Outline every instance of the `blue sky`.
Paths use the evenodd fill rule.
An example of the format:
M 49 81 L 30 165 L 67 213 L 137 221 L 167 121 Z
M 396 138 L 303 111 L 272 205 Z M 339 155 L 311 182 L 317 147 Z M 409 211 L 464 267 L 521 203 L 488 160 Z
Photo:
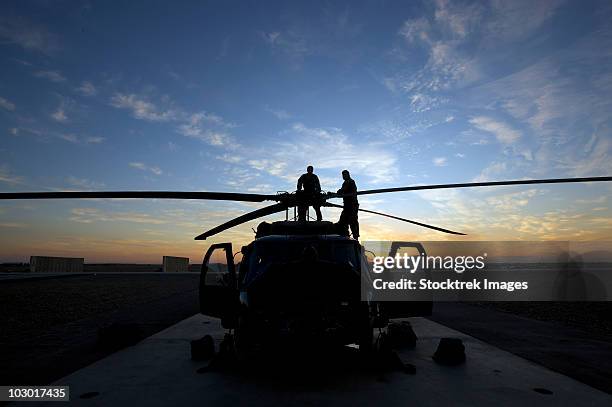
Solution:
M 324 190 L 336 190 L 341 182 L 339 171 L 348 167 L 360 189 L 415 184 L 554 177 L 610 175 L 612 88 L 612 5 L 608 2 L 523 1 L 305 2 L 90 2 L 6 1 L 0 7 L 0 191 L 49 190 L 203 190 L 269 192 L 295 189 L 295 181 L 309 163 L 315 166 Z M 163 255 L 187 255 L 196 262 L 207 244 L 191 240 L 204 229 L 262 205 L 210 202 L 88 200 L 49 202 L 13 202 L 0 204 L 0 260 L 25 260 L 30 254 L 83 255 L 90 261 L 155 261 Z M 467 232 L 472 239 L 606 239 L 612 230 L 608 185 L 567 186 L 409 193 L 363 198 L 362 206 Z M 442 239 L 446 236 L 370 216 L 362 216 L 363 239 Z M 253 222 L 214 239 L 245 243 L 252 235 Z M 339 214 L 329 209 L 323 213 L 332 220 Z

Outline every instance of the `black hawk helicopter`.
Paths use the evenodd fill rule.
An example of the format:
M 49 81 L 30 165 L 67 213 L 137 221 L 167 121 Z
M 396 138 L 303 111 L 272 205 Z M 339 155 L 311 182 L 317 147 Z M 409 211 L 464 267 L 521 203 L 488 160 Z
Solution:
M 220 318 L 224 328 L 233 330 L 233 347 L 238 355 L 245 355 L 255 344 L 292 338 L 330 340 L 340 344 L 357 343 L 361 352 L 368 353 L 373 349 L 373 329 L 386 327 L 391 318 L 430 315 L 432 307 L 431 302 L 375 303 L 362 298 L 362 278 L 369 276 L 365 250 L 356 240 L 340 235 L 335 223 L 324 221 L 282 221 L 270 223 L 263 222 L 258 226 L 255 240 L 241 249 L 243 257 L 239 265 L 235 264 L 231 243 L 219 243 L 211 245 L 204 256 L 200 278 L 200 309 L 203 314 Z M 307 198 L 298 193 L 260 194 L 219 192 L 175 191 L 88 191 L 84 192 L 22 192 L 0 193 L 0 200 L 33 199 L 63 199 L 116 198 L 213 200 L 275 203 L 240 216 L 196 236 L 195 240 L 203 240 L 228 229 L 265 216 L 287 211 L 291 208 L 312 203 L 312 197 Z M 612 181 L 612 176 L 597 177 L 541 179 L 422 185 L 357 191 L 356 196 L 407 191 L 521 185 L 597 182 Z M 379 215 L 453 235 L 465 235 L 459 232 L 375 211 L 359 208 L 363 212 Z M 323 206 L 343 208 L 327 200 L 345 196 L 332 193 L 322 193 L 314 199 Z M 419 243 L 397 242 L 390 247 L 393 253 L 405 245 L 424 252 Z

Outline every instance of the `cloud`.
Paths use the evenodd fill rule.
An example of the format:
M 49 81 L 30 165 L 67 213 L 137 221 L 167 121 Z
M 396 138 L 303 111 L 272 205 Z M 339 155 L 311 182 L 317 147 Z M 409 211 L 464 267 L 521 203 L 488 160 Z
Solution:
M 69 220 L 82 223 L 107 222 L 127 222 L 145 224 L 159 225 L 168 223 L 168 221 L 157 216 L 144 213 L 130 212 L 105 212 L 95 208 L 72 208 Z
M 421 93 L 415 93 L 410 96 L 410 104 L 412 111 L 416 113 L 420 113 L 425 112 L 443 104 L 448 102 L 447 98 L 431 96 L 427 94 Z
M 94 136 L 92 137 L 87 137 L 85 140 L 86 143 L 91 144 L 98 144 L 102 143 L 106 140 L 104 137 Z
M 410 43 L 419 43 L 417 42 L 431 43 L 431 32 L 431 26 L 428 20 L 424 16 L 419 18 L 406 20 L 402 25 L 398 32 L 404 39 Z
M 85 96 L 93 96 L 97 94 L 97 90 L 96 88 L 91 82 L 87 81 L 83 81 L 81 84 L 76 90 L 80 93 Z
M 12 174 L 7 165 L 0 165 L 0 182 L 2 182 L 10 184 L 23 184 L 23 177 Z
M 0 107 L 5 109 L 9 111 L 14 111 L 15 107 L 14 103 L 13 103 L 2 97 L 0 97 Z
M 436 93 L 462 88 L 477 83 L 489 71 L 483 68 L 486 61 L 490 59 L 490 53 L 482 53 L 483 49 L 496 49 L 496 53 L 503 52 L 500 43 L 522 39 L 535 34 L 542 24 L 553 16 L 563 1 L 552 0 L 522 1 L 495 1 L 488 3 L 473 2 L 469 3 L 444 0 L 436 0 L 433 7 L 427 7 L 422 15 L 404 21 L 397 33 L 403 40 L 403 48 L 397 49 L 391 55 L 398 55 L 403 64 L 391 74 L 384 75 L 382 81 L 384 86 L 394 92 L 400 91 L 406 93 L 411 98 L 415 96 L 421 98 L 425 95 L 431 97 Z M 414 112 L 423 112 L 418 107 Z
M 343 169 L 348 168 L 352 174 L 363 177 L 364 183 L 368 181 L 374 184 L 390 182 L 398 177 L 397 159 L 394 153 L 380 146 L 367 143 L 355 143 L 339 128 L 314 128 L 308 127 L 301 123 L 296 123 L 282 133 L 283 139 L 286 140 L 267 145 L 265 149 L 258 150 L 250 149 L 246 155 L 252 158 L 247 163 L 255 170 L 264 172 L 290 182 L 294 183 L 298 174 L 302 173 L 306 165 L 312 164 L 317 170 L 333 170 L 338 172 Z
M 498 179 L 500 175 L 506 174 L 508 171 L 508 167 L 506 162 L 493 162 L 483 169 L 479 175 L 473 179 L 473 182 L 483 182 L 490 181 Z
M 175 120 L 177 117 L 178 112 L 173 109 L 161 109 L 152 102 L 141 96 L 134 94 L 128 94 L 116 93 L 111 99 L 111 106 L 122 109 L 130 110 L 135 118 L 155 122 L 161 122 Z
M 236 126 L 226 122 L 219 116 L 213 114 L 209 114 L 205 112 L 200 112 L 189 116 L 186 123 L 179 125 L 178 132 L 184 136 L 199 139 L 213 146 L 232 148 L 237 148 L 237 143 L 226 131 L 213 128 L 210 126 L 226 128 Z
M 489 104 L 494 108 L 500 108 L 520 124 L 525 141 L 531 141 L 530 151 L 525 157 L 533 156 L 533 172 L 575 175 L 607 175 L 612 169 L 612 144 L 610 140 L 611 129 L 609 120 L 612 109 L 612 77 L 609 73 L 612 44 L 612 31 L 608 26 L 601 28 L 595 27 L 592 31 L 566 46 L 539 58 L 535 62 L 509 75 L 477 87 L 474 102 L 482 105 Z
M 190 121 L 196 119 L 198 123 L 202 122 L 207 123 L 218 126 L 228 128 L 234 128 L 238 126 L 234 123 L 225 121 L 222 117 L 216 114 L 204 111 L 191 115 Z
M 490 2 L 490 12 L 491 16 L 485 25 L 485 38 L 490 38 L 492 44 L 496 42 L 503 41 L 517 40 L 528 36 L 534 33 L 543 23 L 551 18 L 566 0 L 515 0 L 511 1 L 499 0 L 494 0 Z
M 5 16 L 0 18 L 0 38 L 4 38 L 9 43 L 18 45 L 27 50 L 40 52 L 46 55 L 53 55 L 60 47 L 58 37 L 54 34 L 50 32 L 44 27 L 22 18 Z
M 10 222 L 0 222 L 0 228 L 25 228 L 30 226 L 24 223 Z
M 477 26 L 482 18 L 484 11 L 481 5 L 477 3 L 469 4 L 461 4 L 445 0 L 437 0 L 434 15 L 435 20 L 455 38 L 462 39 L 466 38 Z
M 58 71 L 38 71 L 34 73 L 34 77 L 42 78 L 46 79 L 52 82 L 58 83 L 66 81 L 66 78 Z
M 75 144 L 100 144 L 107 140 L 103 137 L 80 137 L 74 134 L 70 133 L 66 133 L 62 134 L 59 134 L 58 137 L 63 140 Z
M 311 14 L 305 19 L 303 15 L 280 13 L 284 16 L 277 22 L 283 25 L 274 29 L 259 33 L 262 40 L 271 50 L 274 55 L 279 55 L 288 61 L 291 68 L 299 70 L 306 58 L 313 56 L 323 56 L 337 61 L 342 64 L 354 62 L 364 55 L 360 45 L 364 42 L 357 37 L 363 32 L 364 25 L 362 16 L 353 19 L 353 8 L 347 7 L 342 7 L 343 11 L 336 11 L 324 6 L 319 12 Z
M 478 116 L 470 119 L 469 122 L 478 129 L 487 132 L 492 133 L 501 144 L 512 144 L 518 141 L 521 136 L 520 132 L 512 128 L 506 124 L 484 116 Z
M 66 182 L 72 186 L 77 187 L 84 190 L 92 190 L 99 189 L 105 187 L 105 184 L 102 182 L 93 181 L 85 178 L 79 178 L 72 176 L 66 177 Z
M 233 164 L 237 164 L 243 160 L 243 158 L 237 155 L 233 154 L 225 154 L 221 155 L 215 157 L 222 161 Z
M 254 160 L 249 160 L 248 164 L 253 168 L 260 171 L 264 171 L 270 174 L 275 176 L 282 177 L 285 173 L 288 166 L 287 162 L 282 161 L 278 161 L 270 159 L 256 159 Z M 293 177 L 288 178 L 293 180 Z
M 79 141 L 77 136 L 73 134 L 62 134 L 58 137 L 68 142 L 72 143 L 77 144 Z
M 437 157 L 432 160 L 432 161 L 435 166 L 442 167 L 447 165 L 447 158 L 445 157 Z
M 129 110 L 135 118 L 155 122 L 172 122 L 179 123 L 175 131 L 184 136 L 201 140 L 212 146 L 234 149 L 239 145 L 228 132 L 239 125 L 226 120 L 218 114 L 205 111 L 190 113 L 178 108 L 174 107 L 174 103 L 166 97 L 162 98 L 162 102 L 168 107 L 162 108 L 157 105 L 145 97 L 134 94 L 128 94 L 116 93 L 111 99 L 111 105 L 118 108 Z
M 282 120 L 287 120 L 293 117 L 292 116 L 292 115 L 285 110 L 281 109 L 275 109 L 268 106 L 266 106 L 265 109 L 268 112 L 274 115 L 277 119 Z
M 516 213 L 518 207 L 523 207 L 527 206 L 532 198 L 537 195 L 542 193 L 535 189 L 531 189 L 525 191 L 502 194 L 498 194 L 486 198 L 485 200 L 492 209 L 499 211 Z
M 271 45 L 275 45 L 280 36 L 280 32 L 271 32 L 269 33 L 262 33 L 262 35 L 264 39 L 267 43 Z
M 141 162 L 132 162 L 128 164 L 130 167 L 138 169 L 143 171 L 147 171 L 152 173 L 156 175 L 160 175 L 164 172 L 158 167 L 154 166 L 148 166 Z
M 305 57 L 315 52 L 307 43 L 305 35 L 298 30 L 294 29 L 290 29 L 282 33 L 277 31 L 266 33 L 261 33 L 264 40 L 273 50 L 281 52 L 291 59 L 294 67 L 299 67 L 303 61 Z
M 62 103 L 57 109 L 57 110 L 50 115 L 52 119 L 58 122 L 63 123 L 67 122 L 68 121 L 68 117 L 67 117 Z

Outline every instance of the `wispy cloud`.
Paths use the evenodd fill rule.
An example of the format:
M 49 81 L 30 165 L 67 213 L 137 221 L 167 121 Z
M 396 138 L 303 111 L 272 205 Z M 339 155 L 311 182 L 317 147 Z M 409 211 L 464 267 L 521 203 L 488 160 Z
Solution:
M 566 1 L 562 0 L 517 0 L 513 1 L 495 0 L 490 2 L 490 16 L 485 25 L 485 38 L 490 38 L 492 43 L 502 41 L 517 40 L 528 36 L 541 27 L 543 23 L 550 19 L 556 12 Z
M 105 187 L 105 183 L 101 182 L 93 181 L 89 179 L 83 178 L 79 178 L 74 176 L 70 176 L 66 178 L 66 182 L 72 186 L 80 189 L 87 190 L 92 190 L 99 189 Z
M 167 221 L 151 214 L 134 212 L 114 212 L 104 211 L 94 208 L 75 208 L 71 210 L 71 215 L 70 220 L 76 222 L 84 223 L 105 222 L 125 222 L 158 225 L 169 223 Z
M 493 134 L 500 143 L 507 144 L 512 144 L 519 140 L 521 136 L 520 132 L 512 128 L 508 125 L 504 123 L 485 116 L 478 116 L 470 119 L 470 123 L 476 128 L 483 131 Z
M 3 38 L 10 43 L 18 45 L 29 51 L 36 51 L 48 55 L 54 54 L 60 48 L 58 36 L 50 32 L 43 26 L 24 19 L 19 17 L 14 17 L 4 16 L 0 18 L 0 38 Z
M 216 158 L 222 161 L 233 164 L 236 164 L 242 161 L 243 159 L 242 157 L 236 154 L 226 154 L 228 153 L 216 156 Z
M 63 123 L 67 122 L 68 120 L 63 104 L 62 104 L 50 115 L 52 119 L 58 122 Z
M 155 166 L 149 166 L 141 162 L 133 162 L 129 163 L 130 167 L 138 169 L 138 170 L 150 172 L 156 175 L 161 175 L 163 172 L 159 167 Z
M 2 97 L 0 97 L 0 107 L 6 110 L 10 111 L 14 111 L 15 109 L 15 104 Z
M 252 168 L 294 183 L 297 175 L 303 172 L 306 165 L 313 164 L 317 169 L 338 171 L 349 168 L 351 173 L 362 177 L 369 182 L 374 184 L 390 182 L 398 177 L 397 159 L 394 153 L 383 147 L 361 142 L 353 142 L 347 134 L 338 128 L 324 128 L 308 127 L 300 123 L 296 123 L 282 133 L 284 141 L 271 144 L 261 151 L 251 150 L 247 153 L 252 159 L 247 162 Z
M 230 128 L 235 126 L 234 124 L 225 122 L 220 116 L 203 112 L 190 115 L 186 122 L 178 126 L 178 132 L 184 136 L 199 139 L 213 146 L 222 147 L 233 148 L 237 147 L 237 143 L 223 128 Z
M 435 157 L 432 161 L 435 166 L 440 167 L 446 166 L 448 164 L 447 162 L 447 158 L 445 157 Z
M 313 53 L 314 51 L 309 45 L 304 35 L 295 30 L 288 30 L 284 32 L 276 31 L 260 33 L 265 42 L 270 46 L 273 51 L 281 52 L 290 59 L 294 67 L 299 67 L 302 63 L 305 57 Z
M 106 138 L 98 136 L 91 136 L 85 138 L 85 142 L 89 144 L 98 144 L 103 143 L 106 139 Z
M 87 81 L 83 81 L 79 87 L 75 89 L 80 93 L 85 96 L 93 96 L 97 94 L 97 88 L 91 82 Z
M 71 143 L 77 144 L 79 141 L 77 136 L 73 134 L 60 134 L 59 137 L 60 138 L 63 140 L 68 142 Z
M 0 165 L 0 182 L 2 182 L 10 184 L 22 184 L 24 180 L 23 177 L 15 175 L 9 170 L 8 166 L 4 165 Z
M 611 53 L 607 51 L 612 45 L 612 30 L 606 27 L 592 32 L 564 48 L 543 56 L 533 63 L 509 75 L 477 88 L 478 94 L 476 99 L 480 104 L 494 99 L 504 115 L 510 115 L 517 123 L 522 124 L 522 134 L 529 132 L 528 139 L 532 142 L 533 158 L 533 171 L 563 173 L 570 175 L 607 174 L 612 170 L 609 157 L 612 153 L 612 144 L 610 140 L 609 113 L 612 109 L 612 100 L 609 96 L 612 91 L 612 80 L 608 80 L 609 72 L 599 67 L 609 66 Z
M 359 57 L 361 53 L 356 44 L 360 43 L 356 39 L 363 30 L 363 22 L 355 18 L 349 7 L 340 13 L 332 11 L 325 7 L 324 12 L 317 16 L 313 14 L 306 20 L 297 16 L 286 16 L 281 23 L 281 27 L 260 33 L 263 42 L 271 49 L 273 54 L 284 57 L 293 69 L 300 69 L 307 58 L 321 56 L 339 61 L 344 64 Z
M 34 76 L 39 78 L 43 78 L 48 80 L 52 82 L 58 83 L 66 81 L 66 78 L 58 71 L 46 70 L 48 71 L 38 71 L 34 73 Z
M 26 228 L 28 225 L 24 223 L 12 222 L 0 222 L 0 228 Z
M 281 109 L 276 109 L 269 107 L 271 106 L 267 106 L 266 105 L 265 110 L 273 115 L 278 119 L 281 120 L 287 120 L 293 117 L 292 115 L 285 110 Z
M 233 149 L 239 145 L 231 135 L 230 131 L 238 126 L 234 123 L 226 120 L 218 114 L 205 111 L 190 113 L 178 107 L 167 97 L 162 98 L 162 104 L 166 107 L 161 107 L 146 97 L 141 95 L 116 93 L 111 99 L 111 105 L 117 108 L 129 110 L 135 118 L 153 122 L 172 122 L 177 123 L 176 131 L 184 136 L 201 140 L 212 146 Z
M 473 179 L 474 182 L 483 182 L 495 180 L 498 180 L 500 176 L 502 176 L 508 172 L 508 165 L 504 162 L 493 162 L 484 168 L 478 176 Z
M 72 133 L 63 133 L 58 135 L 59 138 L 65 141 L 75 144 L 99 144 L 103 143 L 106 139 L 104 137 L 94 136 L 85 137 L 76 135 Z
M 149 121 L 160 122 L 172 120 L 176 119 L 178 113 L 175 109 L 169 108 L 164 109 L 157 106 L 152 102 L 141 96 L 134 94 L 130 94 L 116 93 L 111 99 L 111 105 L 117 108 L 129 110 L 135 118 Z

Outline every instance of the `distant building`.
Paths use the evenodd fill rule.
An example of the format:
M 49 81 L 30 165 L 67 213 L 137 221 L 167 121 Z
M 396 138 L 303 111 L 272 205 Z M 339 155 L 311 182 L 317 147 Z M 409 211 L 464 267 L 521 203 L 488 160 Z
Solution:
M 162 272 L 189 272 L 189 258 L 168 256 L 163 256 L 163 265 Z
M 35 256 L 31 256 L 30 261 L 30 272 L 83 272 L 84 258 L 71 258 L 57 257 Z

